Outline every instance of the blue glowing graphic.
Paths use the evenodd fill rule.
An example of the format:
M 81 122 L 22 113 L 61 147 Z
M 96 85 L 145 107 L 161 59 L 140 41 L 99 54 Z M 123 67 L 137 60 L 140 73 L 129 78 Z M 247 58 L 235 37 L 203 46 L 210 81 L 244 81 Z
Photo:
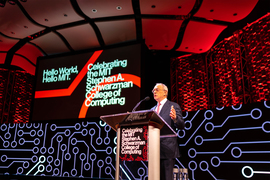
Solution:
M 117 146 L 113 139 L 116 137 L 116 133 L 112 131 L 110 126 L 98 119 L 99 122 L 87 122 L 89 121 L 69 125 L 63 124 L 38 123 L 18 124 L 2 124 L 0 127 L 1 132 L 0 137 L 0 174 L 34 175 L 45 176 L 78 177 L 99 177 L 114 178 L 115 168 L 115 154 L 112 150 Z
M 180 145 L 182 156 L 179 160 L 182 162 L 181 167 L 189 169 L 189 179 L 200 179 L 200 177 L 204 177 L 203 179 L 259 179 L 270 179 L 270 168 L 266 165 L 270 163 L 270 133 L 270 119 L 268 118 L 270 114 L 268 102 L 253 104 L 218 108 L 211 110 L 191 112 L 185 117 L 185 122 L 189 125 L 185 128 L 184 133 L 178 132 L 178 136 L 182 139 Z M 186 151 L 187 156 L 182 155 Z M 258 169 L 255 171 L 252 169 L 254 168 Z

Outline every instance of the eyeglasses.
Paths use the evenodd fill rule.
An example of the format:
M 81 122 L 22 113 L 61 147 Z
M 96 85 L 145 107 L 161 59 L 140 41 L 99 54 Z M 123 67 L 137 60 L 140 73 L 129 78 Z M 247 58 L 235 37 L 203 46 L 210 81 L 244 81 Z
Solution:
M 152 92 L 153 94 L 156 90 L 156 92 L 163 91 L 165 90 L 163 89 L 156 88 L 152 90 Z

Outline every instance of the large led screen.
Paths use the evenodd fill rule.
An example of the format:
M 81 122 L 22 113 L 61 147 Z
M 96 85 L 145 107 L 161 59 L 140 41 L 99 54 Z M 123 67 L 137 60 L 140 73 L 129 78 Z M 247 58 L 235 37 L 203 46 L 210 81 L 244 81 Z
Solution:
M 141 74 L 141 44 L 134 44 L 127 46 L 82 53 L 78 54 L 51 57 L 38 59 L 38 63 L 36 75 L 36 85 L 31 120 L 36 121 L 85 118 L 97 117 L 104 115 L 126 112 L 132 110 L 136 103 L 140 100 Z

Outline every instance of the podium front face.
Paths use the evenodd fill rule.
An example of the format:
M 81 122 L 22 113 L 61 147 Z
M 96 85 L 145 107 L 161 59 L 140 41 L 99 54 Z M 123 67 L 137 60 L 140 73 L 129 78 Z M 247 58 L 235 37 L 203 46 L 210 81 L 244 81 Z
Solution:
M 119 169 L 120 165 L 120 161 L 148 161 L 148 180 L 160 180 L 160 128 L 168 128 L 168 130 L 174 132 L 167 125 L 164 121 L 155 111 L 151 110 L 147 110 L 145 111 L 140 111 L 128 113 L 117 114 L 105 116 L 101 116 L 101 119 L 112 127 L 117 133 L 117 139 L 116 166 L 115 179 L 119 180 L 120 174 Z
M 147 154 L 148 150 L 148 126 L 146 125 L 139 125 L 135 127 L 131 126 L 121 126 L 120 129 L 120 142 L 121 142 L 119 158 L 123 161 L 144 161 L 148 160 Z
M 137 125 L 136 127 L 130 126 L 122 126 L 118 128 L 117 133 L 117 154 L 116 167 L 115 180 L 119 180 L 120 174 L 121 174 L 119 169 L 120 165 L 120 161 L 148 161 L 148 180 L 160 180 L 160 172 L 159 174 L 160 168 L 160 130 L 154 124 L 150 123 L 145 125 Z

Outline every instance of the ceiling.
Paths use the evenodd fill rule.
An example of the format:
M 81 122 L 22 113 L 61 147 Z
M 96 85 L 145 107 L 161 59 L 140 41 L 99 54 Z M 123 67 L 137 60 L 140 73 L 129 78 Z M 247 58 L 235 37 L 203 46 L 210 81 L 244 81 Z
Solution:
M 145 43 L 150 50 L 175 52 L 194 53 L 203 53 L 210 49 L 217 41 L 229 36 L 238 28 L 242 28 L 248 23 L 252 22 L 268 12 L 270 8 L 269 0 L 154 0 L 19 0 L 0 0 L 4 7 L 0 7 L 0 63 L 1 67 L 10 67 L 14 66 L 22 68 L 31 74 L 35 74 L 36 61 L 37 57 L 82 50 L 102 48 L 128 42 L 136 41 L 140 42 L 145 41 Z

